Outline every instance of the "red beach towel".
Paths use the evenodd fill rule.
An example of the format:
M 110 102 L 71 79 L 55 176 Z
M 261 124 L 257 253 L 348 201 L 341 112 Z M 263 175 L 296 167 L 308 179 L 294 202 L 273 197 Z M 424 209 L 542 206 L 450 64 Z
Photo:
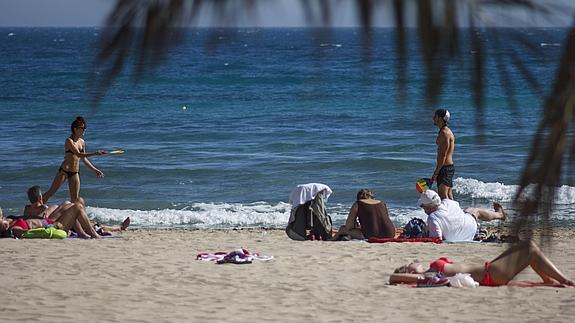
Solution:
M 382 238 L 372 237 L 367 240 L 370 243 L 377 243 L 398 242 L 415 242 L 434 243 L 438 244 L 442 243 L 442 240 L 438 238 Z

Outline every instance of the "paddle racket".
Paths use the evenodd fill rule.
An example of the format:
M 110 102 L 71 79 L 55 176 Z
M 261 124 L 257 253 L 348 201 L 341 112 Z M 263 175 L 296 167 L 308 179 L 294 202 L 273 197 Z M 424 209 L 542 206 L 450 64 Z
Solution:
M 108 154 L 122 154 L 126 152 L 123 150 L 111 150 L 113 151 L 109 151 Z
M 418 192 L 421 193 L 431 188 L 433 183 L 432 181 L 431 183 L 431 179 L 427 178 L 420 178 L 416 183 L 416 185 L 415 185 Z

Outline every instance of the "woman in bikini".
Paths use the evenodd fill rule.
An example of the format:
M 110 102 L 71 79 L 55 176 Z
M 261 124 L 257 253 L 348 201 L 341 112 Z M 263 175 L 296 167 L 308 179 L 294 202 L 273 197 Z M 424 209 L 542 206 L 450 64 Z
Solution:
M 562 284 L 570 286 L 574 285 L 573 281 L 567 279 L 543 253 L 535 243 L 531 241 L 521 241 L 508 249 L 492 261 L 487 261 L 483 264 L 458 264 L 453 262 L 446 258 L 441 258 L 431 263 L 429 269 L 426 270 L 421 263 L 416 262 L 397 268 L 390 277 L 390 284 L 419 284 L 423 282 L 423 286 L 441 286 L 447 284 L 449 280 L 440 276 L 454 276 L 458 273 L 469 273 L 473 279 L 483 286 L 496 286 L 505 285 L 511 281 L 514 277 L 524 269 L 529 266 L 543 279 L 544 283 Z M 443 274 L 438 277 L 438 273 Z
M 43 196 L 43 201 L 46 203 L 57 191 L 64 182 L 68 180 L 70 199 L 73 203 L 79 198 L 80 186 L 79 167 L 80 160 L 99 177 L 104 177 L 103 172 L 94 167 L 87 157 L 105 154 L 108 152 L 101 150 L 89 153 L 86 152 L 86 144 L 83 138 L 87 125 L 83 117 L 78 116 L 71 124 L 71 136 L 66 139 L 65 144 L 65 154 L 64 159 L 57 173 L 49 190 Z

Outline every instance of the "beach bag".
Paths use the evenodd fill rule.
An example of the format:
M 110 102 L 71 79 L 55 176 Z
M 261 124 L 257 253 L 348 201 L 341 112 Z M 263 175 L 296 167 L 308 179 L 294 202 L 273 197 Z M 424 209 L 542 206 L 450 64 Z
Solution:
M 288 223 L 286 227 L 286 233 L 291 239 L 300 241 L 307 240 L 332 240 L 332 218 L 327 214 L 323 192 L 318 192 L 314 198 L 314 199 L 292 209 Z
M 22 235 L 22 238 L 27 239 L 66 239 L 67 235 L 66 231 L 58 229 L 54 227 L 49 227 L 47 228 L 41 228 L 31 229 Z
M 403 232 L 400 236 L 400 238 L 423 238 L 428 237 L 427 224 L 421 218 L 413 217 L 404 227 Z

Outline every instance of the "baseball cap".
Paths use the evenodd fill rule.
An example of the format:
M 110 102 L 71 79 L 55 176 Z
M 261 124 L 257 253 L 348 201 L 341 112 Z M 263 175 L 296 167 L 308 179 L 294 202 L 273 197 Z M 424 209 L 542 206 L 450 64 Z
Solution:
M 421 193 L 418 203 L 419 206 L 424 205 L 428 205 L 439 206 L 441 203 L 441 199 L 438 194 L 434 191 L 430 189 L 429 189 Z

